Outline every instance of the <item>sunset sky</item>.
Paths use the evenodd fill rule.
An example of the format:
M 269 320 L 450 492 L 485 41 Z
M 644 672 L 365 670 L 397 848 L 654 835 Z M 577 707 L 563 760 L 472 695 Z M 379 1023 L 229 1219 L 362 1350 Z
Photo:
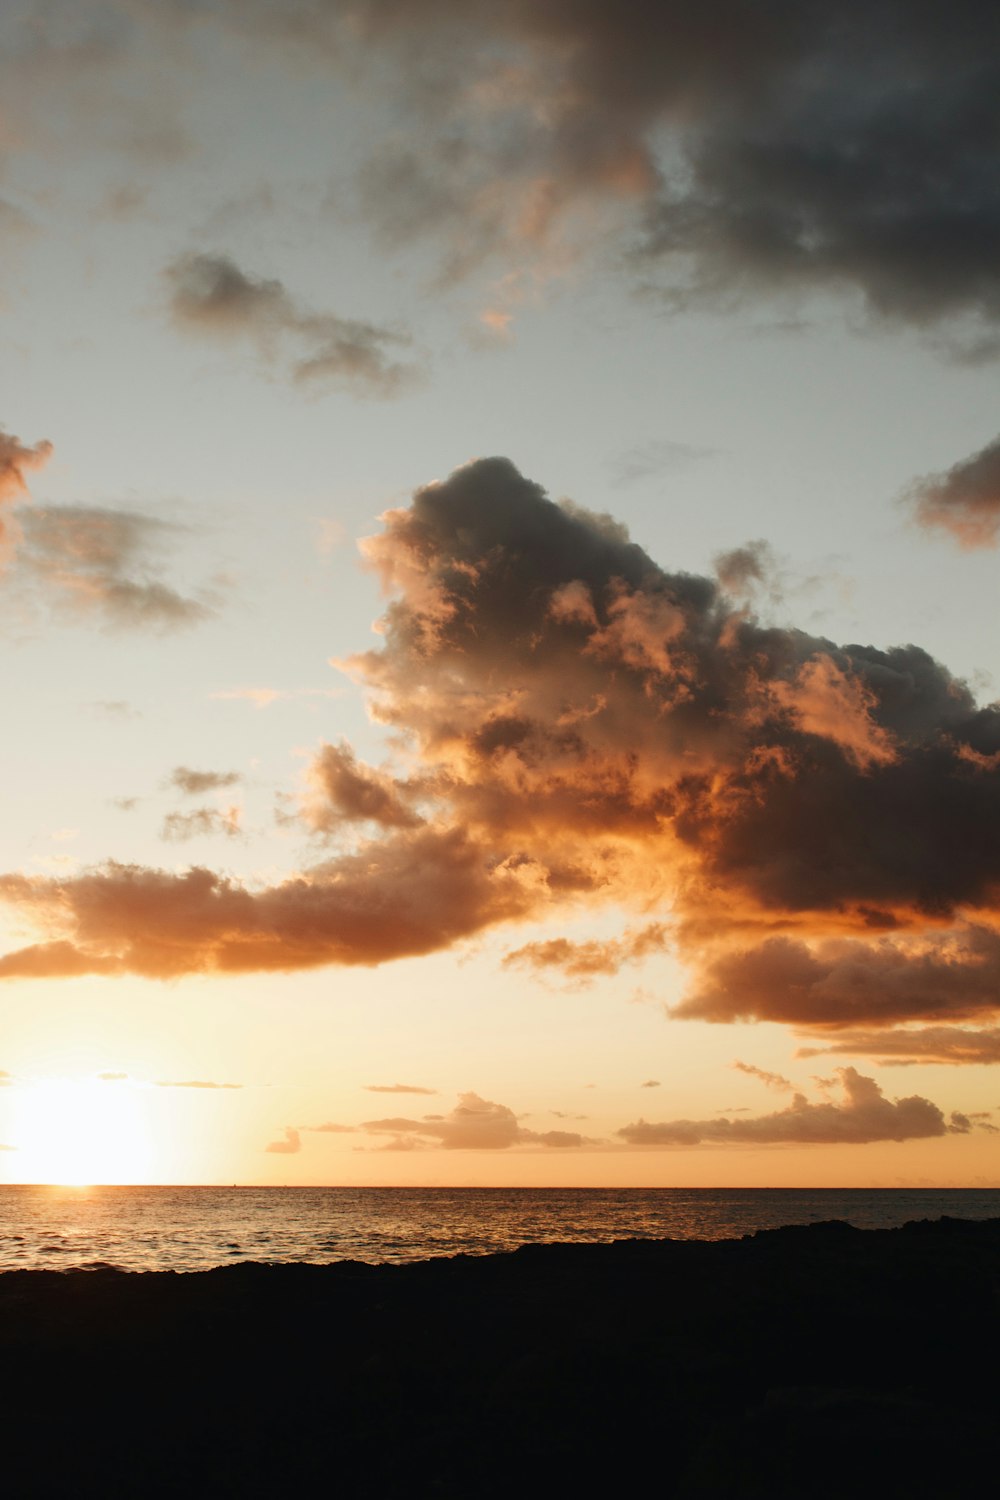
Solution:
M 3 848 L 0 870 L 0 1181 L 662 1185 L 1000 1185 L 1000 416 L 1000 9 L 987 3 L 629 0 L 7 0 L 0 15 L 0 595 L 4 637 Z

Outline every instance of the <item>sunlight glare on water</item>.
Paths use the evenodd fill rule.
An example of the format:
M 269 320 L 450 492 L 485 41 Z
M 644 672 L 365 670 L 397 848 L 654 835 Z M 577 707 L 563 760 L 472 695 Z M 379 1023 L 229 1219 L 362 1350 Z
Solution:
M 788 1224 L 843 1219 L 862 1228 L 893 1227 L 913 1219 L 949 1216 L 980 1219 L 1000 1217 L 1000 1190 L 600 1189 L 477 1189 L 117 1187 L 71 1188 L 14 1186 L 0 1188 L 0 1270 L 113 1266 L 130 1270 L 196 1271 L 241 1261 L 325 1263 L 351 1259 L 373 1263 L 410 1261 L 440 1256 L 508 1251 L 526 1243 L 557 1241 L 608 1241 L 625 1238 L 723 1239 Z

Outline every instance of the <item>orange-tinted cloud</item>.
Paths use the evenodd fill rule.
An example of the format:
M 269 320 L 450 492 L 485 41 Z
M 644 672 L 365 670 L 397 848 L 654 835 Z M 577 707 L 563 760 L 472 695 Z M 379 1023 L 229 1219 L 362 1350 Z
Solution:
M 219 834 L 230 838 L 239 837 L 242 831 L 242 809 L 237 805 L 226 808 L 200 807 L 187 813 L 173 812 L 165 815 L 161 830 L 161 837 L 168 841 L 185 841 L 192 838 L 210 836 Z
M 218 1082 L 207 1080 L 194 1080 L 172 1081 L 157 1080 L 154 1086 L 161 1088 L 178 1088 L 208 1090 L 238 1090 L 244 1088 L 242 1084 L 226 1082 Z
M 389 1094 L 395 1094 L 436 1095 L 438 1091 L 430 1088 L 409 1084 L 396 1083 L 389 1085 L 363 1085 L 364 1090 L 371 1092 Z
M 458 829 L 401 833 L 358 854 L 346 855 L 274 887 L 254 892 L 200 867 L 181 875 L 114 863 L 65 882 L 21 876 L 0 877 L 0 896 L 34 912 L 43 923 L 72 930 L 72 937 L 22 950 L 0 959 L 0 977 L 127 971 L 160 978 L 205 971 L 240 972 L 299 969 L 334 963 L 365 964 L 435 951 L 494 923 L 526 915 L 537 903 L 548 872 L 529 861 L 501 861 Z
M 955 464 L 944 473 L 927 476 L 911 485 L 908 497 L 918 523 L 925 527 L 944 529 L 963 547 L 969 549 L 996 547 L 1000 538 L 1000 437 L 972 456 Z
M 281 1154 L 298 1154 L 301 1150 L 301 1140 L 299 1130 L 292 1127 L 285 1127 L 284 1133 L 282 1137 L 267 1144 L 264 1149 L 266 1153 Z
M 367 1121 L 358 1128 L 371 1135 L 389 1137 L 392 1144 L 410 1148 L 442 1147 L 446 1149 L 480 1149 L 497 1150 L 524 1145 L 563 1148 L 578 1147 L 587 1143 L 579 1133 L 559 1130 L 537 1132 L 521 1126 L 516 1115 L 506 1106 L 483 1099 L 472 1091 L 460 1094 L 458 1105 L 446 1116 L 428 1116 L 420 1120 L 397 1117 Z
M 235 771 L 226 772 L 198 771 L 185 766 L 177 766 L 168 778 L 168 785 L 177 789 L 186 795 L 201 795 L 208 791 L 225 789 L 238 783 L 241 779 L 240 773 Z
M 721 1021 L 757 1017 L 809 1027 L 857 1027 L 984 1016 L 1000 1009 L 1000 707 L 978 707 L 967 687 L 916 645 L 883 651 L 760 624 L 712 579 L 661 569 L 611 517 L 552 502 L 505 459 L 485 459 L 417 492 L 411 505 L 390 511 L 365 553 L 390 593 L 379 646 L 342 664 L 370 691 L 373 716 L 403 742 L 417 772 L 405 781 L 360 764 L 346 746 L 323 748 L 313 768 L 312 827 L 357 826 L 354 846 L 277 885 L 252 890 L 201 869 L 181 875 L 113 864 L 65 880 L 4 876 L 0 893 L 39 920 L 49 940 L 47 963 L 80 973 L 90 963 L 156 976 L 380 961 L 439 950 L 497 924 L 614 905 L 640 914 L 645 923 L 608 942 L 525 944 L 508 961 L 587 977 L 670 944 L 695 970 L 690 991 L 675 1013 Z
M 668 945 L 667 927 L 662 923 L 651 923 L 636 931 L 628 930 L 620 939 L 576 941 L 560 938 L 531 942 L 507 954 L 503 960 L 503 968 L 526 967 L 540 973 L 557 968 L 570 980 L 587 981 L 601 975 L 615 975 L 626 964 L 640 962 L 653 953 L 663 951 Z
M 770 938 L 751 948 L 734 948 L 708 961 L 695 988 L 673 1013 L 708 1020 L 764 1019 L 798 1025 L 890 1024 L 909 1019 L 971 1018 L 997 1012 L 1000 992 L 1000 935 L 990 928 L 971 926 L 956 930 L 862 940 L 857 938 L 824 939 L 811 944 L 784 936 Z
M 836 1033 L 824 1039 L 824 1046 L 801 1046 L 796 1055 L 803 1058 L 824 1055 L 866 1055 L 874 1057 L 882 1065 L 906 1066 L 921 1063 L 956 1065 L 991 1065 L 1000 1063 L 1000 1026 L 978 1030 L 953 1026 L 931 1026 L 917 1029 L 857 1030 Z
M 106 507 L 54 506 L 27 510 L 23 517 L 24 538 L 18 554 L 18 569 L 44 591 L 45 600 L 75 616 L 92 617 L 109 629 L 170 631 L 198 624 L 216 613 L 219 600 L 215 589 L 203 589 L 193 596 L 184 595 L 161 579 L 161 553 L 185 529 L 158 517 Z
M 653 1123 L 640 1120 L 619 1130 L 617 1134 L 632 1146 L 695 1146 L 701 1144 L 862 1144 L 877 1141 L 904 1141 L 967 1132 L 971 1124 L 961 1116 L 953 1116 L 950 1124 L 936 1105 L 919 1095 L 891 1101 L 884 1096 L 874 1080 L 847 1066 L 837 1070 L 843 1094 L 842 1100 L 811 1103 L 798 1092 L 786 1110 L 744 1119 L 676 1120 Z
M 403 792 L 390 776 L 358 762 L 349 746 L 326 744 L 310 766 L 311 794 L 306 801 L 306 816 L 312 827 L 320 832 L 333 832 L 343 824 L 368 822 L 387 828 L 414 828 L 423 820 L 404 802 Z
M 27 495 L 26 473 L 41 468 L 51 456 L 52 444 L 44 439 L 33 446 L 24 445 L 17 437 L 0 428 L 0 556 L 7 536 L 4 518 L 4 510 Z
M 795 1086 L 786 1078 L 780 1075 L 740 1061 L 735 1061 L 732 1065 L 734 1069 L 750 1076 L 757 1078 L 770 1089 L 777 1092 L 795 1092 Z

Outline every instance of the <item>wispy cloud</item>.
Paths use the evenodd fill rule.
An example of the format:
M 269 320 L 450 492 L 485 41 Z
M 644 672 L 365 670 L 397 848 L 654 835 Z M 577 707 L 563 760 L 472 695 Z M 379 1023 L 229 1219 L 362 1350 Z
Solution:
M 377 1093 L 389 1094 L 437 1095 L 438 1090 L 410 1084 L 395 1083 L 390 1085 L 362 1085 L 366 1091 Z
M 105 507 L 57 506 L 24 510 L 22 519 L 23 537 L 18 556 L 18 572 L 31 579 L 44 600 L 76 617 L 91 617 L 108 629 L 170 631 L 199 624 L 217 612 L 221 597 L 215 585 L 186 596 L 162 579 L 163 553 L 183 535 L 186 528 L 148 514 Z
M 275 360 L 290 345 L 294 352 L 286 363 L 293 384 L 341 387 L 356 394 L 385 397 L 399 395 L 418 380 L 418 366 L 397 361 L 394 353 L 411 345 L 408 335 L 387 327 L 306 309 L 293 299 L 279 280 L 255 277 L 245 272 L 228 255 L 189 253 L 172 262 L 165 271 L 171 317 L 179 329 L 214 338 L 250 340 L 264 359 Z

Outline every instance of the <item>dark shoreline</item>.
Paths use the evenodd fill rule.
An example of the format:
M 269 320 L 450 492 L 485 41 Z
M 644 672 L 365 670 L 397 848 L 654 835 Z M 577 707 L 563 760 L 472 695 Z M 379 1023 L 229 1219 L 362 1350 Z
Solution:
M 684 1500 L 706 1497 L 944 1496 L 977 1491 L 977 1471 L 993 1469 L 1000 1355 L 1000 1220 L 943 1219 L 866 1232 L 838 1222 L 790 1227 L 727 1241 L 643 1240 L 525 1247 L 509 1254 L 429 1260 L 400 1266 L 240 1264 L 203 1272 L 9 1271 L 0 1274 L 0 1471 L 11 1496 L 251 1496 L 436 1497 L 440 1500 L 643 1491 Z

